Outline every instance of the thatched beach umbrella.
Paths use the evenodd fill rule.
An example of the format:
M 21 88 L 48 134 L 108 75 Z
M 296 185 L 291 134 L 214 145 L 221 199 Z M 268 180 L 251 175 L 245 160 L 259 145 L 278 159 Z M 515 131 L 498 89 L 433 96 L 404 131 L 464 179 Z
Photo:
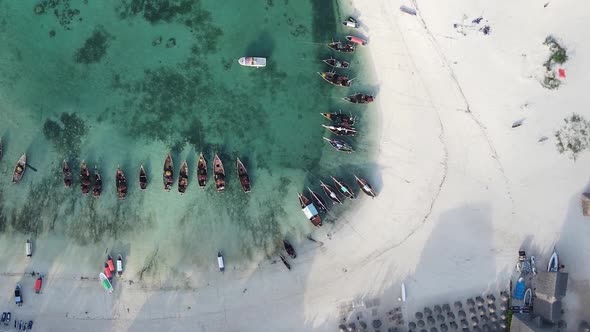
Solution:
M 478 309 L 478 314 L 481 316 L 486 314 L 485 310 L 483 308 L 479 308 L 481 309 Z
M 366 322 L 362 321 L 360 321 L 359 324 L 361 329 L 366 330 L 368 326 L 367 326 Z
M 489 304 L 490 304 L 494 303 L 496 299 L 494 295 L 490 294 L 491 295 L 487 295 L 487 300 Z
M 506 314 L 502 313 L 499 317 L 500 320 L 506 320 L 507 318 Z
M 476 309 L 474 308 L 469 308 L 469 312 L 471 316 L 475 316 L 476 314 Z
M 445 321 L 445 317 L 442 314 L 438 314 L 436 317 L 437 320 L 440 324 L 440 322 L 444 322 Z
M 473 326 L 472 332 L 481 332 L 481 328 L 477 326 L 475 326 L 474 328 Z
M 453 321 L 454 322 L 450 322 L 449 325 L 453 330 L 458 330 L 458 325 L 457 323 Z
M 425 326 L 425 322 L 422 320 L 418 320 L 417 323 L 418 327 L 423 328 Z
M 440 330 L 443 332 L 447 332 L 449 328 L 448 327 L 447 325 L 443 323 L 443 324 L 440 325 Z
M 377 319 L 375 320 L 373 320 L 372 324 L 373 328 L 377 329 L 377 328 L 381 327 L 382 323 L 381 320 Z
M 461 310 L 459 310 L 458 313 L 459 318 L 466 318 L 466 314 L 465 311 Z
M 423 311 L 425 315 L 429 316 L 432 315 L 432 311 L 429 307 L 425 307 Z
M 496 308 L 495 305 L 490 305 L 488 306 L 488 310 L 491 314 L 492 313 L 496 312 Z
M 471 317 L 471 321 L 473 325 L 473 326 L 477 326 L 479 322 L 478 318 L 476 317 Z
M 501 294 L 501 299 L 503 302 L 507 302 L 509 298 L 509 294 L 507 292 L 503 291 Z
M 472 298 L 468 298 L 470 299 L 467 299 L 467 305 L 471 307 L 475 306 L 475 302 Z
M 342 324 L 340 324 L 339 327 L 339 332 L 346 332 L 347 330 L 347 329 L 346 325 Z
M 507 309 L 507 305 L 505 304 L 501 304 L 500 306 L 500 310 L 502 311 L 506 311 Z
M 468 328 L 469 326 L 468 322 L 466 322 L 468 321 L 464 319 L 459 323 L 461 323 L 461 327 L 464 329 Z
M 416 312 L 415 314 L 415 318 L 418 319 L 422 319 L 423 317 L 423 316 L 422 312 Z
M 502 329 L 506 329 L 506 323 L 505 322 L 501 322 L 499 325 L 500 328 Z
M 411 330 L 415 330 L 417 326 L 415 322 L 411 322 L 408 324 L 408 328 Z
M 500 329 L 500 324 L 496 323 L 494 323 L 491 325 L 491 329 L 494 331 L 499 331 Z
M 481 296 L 477 296 L 476 298 L 476 302 L 478 305 L 482 305 L 486 302 L 484 300 Z
M 487 323 L 489 322 L 489 318 L 486 316 L 481 316 L 480 320 L 483 325 L 483 323 Z
M 455 316 L 453 312 L 448 312 L 447 314 L 447 318 L 450 320 L 454 320 L 455 318 Z
M 452 310 L 451 309 L 450 304 L 446 303 L 447 304 L 443 304 L 442 309 L 444 312 L 448 312 Z
M 356 329 L 356 325 L 353 321 L 353 323 L 350 323 L 348 327 L 349 327 L 349 331 L 355 331 Z
M 430 330 L 430 332 L 438 332 L 438 329 L 436 327 L 432 327 Z
M 434 308 L 434 312 L 435 314 L 439 314 L 442 313 L 442 309 L 440 305 L 435 305 Z
M 456 301 L 454 304 L 455 309 L 460 310 L 458 309 L 462 309 L 463 305 L 461 301 Z
M 435 324 L 435 320 L 433 316 L 428 316 L 427 318 L 427 322 L 430 326 L 431 325 Z

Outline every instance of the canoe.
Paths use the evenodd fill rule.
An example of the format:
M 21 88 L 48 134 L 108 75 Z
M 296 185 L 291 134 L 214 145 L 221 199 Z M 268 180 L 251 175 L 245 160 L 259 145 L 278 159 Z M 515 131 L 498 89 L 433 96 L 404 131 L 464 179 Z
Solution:
M 68 188 L 72 186 L 72 180 L 73 176 L 72 175 L 71 170 L 66 160 L 64 158 L 63 162 L 62 171 L 65 188 L 66 187 Z
M 322 61 L 329 66 L 333 67 L 334 68 L 345 69 L 349 68 L 350 64 L 350 63 L 346 61 L 333 58 L 328 58 L 330 59 L 323 59 Z
M 84 161 L 82 161 L 80 171 L 79 178 L 80 176 L 80 184 L 81 190 L 83 195 L 87 195 L 90 192 L 91 180 L 89 169 Z
M 324 192 L 329 199 L 335 204 L 342 204 L 342 202 L 337 193 L 332 187 L 320 181 L 320 184 Z
M 188 185 L 188 175 L 189 177 L 188 169 L 188 165 L 186 161 L 187 160 L 183 161 L 183 162 L 179 171 L 179 177 L 178 190 L 181 194 L 185 193 Z
M 339 41 L 337 42 L 332 42 L 327 44 L 327 46 L 333 50 L 340 52 L 347 53 L 352 53 L 356 50 L 353 44 L 341 44 L 343 43 Z
M 267 59 L 263 57 L 241 57 L 238 61 L 238 63 L 242 66 L 259 68 L 267 66 L 266 65 Z
M 548 272 L 558 272 L 559 268 L 559 260 L 558 255 L 555 248 L 551 256 L 550 257 L 548 264 Z
M 355 199 L 354 193 L 349 185 L 344 182 L 339 180 L 334 177 L 331 177 L 340 193 L 347 197 L 351 199 Z
M 362 191 L 369 196 L 373 198 L 377 197 L 376 196 L 376 193 L 370 184 L 364 179 L 362 179 L 353 174 L 356 180 L 356 182 Z
M 109 269 L 111 273 L 115 271 L 115 268 L 113 260 L 111 256 L 112 255 L 108 255 L 107 258 L 107 262 L 106 260 Z
M 140 167 L 139 176 L 139 180 L 140 188 L 142 191 L 146 189 L 147 187 L 147 174 L 142 164 Z
M 107 262 L 105 262 L 104 265 L 104 270 L 103 268 L 104 273 L 109 280 L 109 281 L 112 280 L 112 273 Z
M 329 139 L 325 137 L 323 137 L 324 140 L 328 142 L 335 149 L 339 151 L 344 152 L 350 153 L 354 152 L 353 148 L 349 145 L 343 141 L 335 139 Z
M 285 257 L 281 254 L 279 254 L 280 258 L 286 267 L 290 270 L 291 270 L 291 266 L 287 261 Z
M 113 291 L 113 289 L 112 285 L 109 280 L 104 273 L 100 273 L 99 275 L 99 279 L 100 279 L 102 285 L 107 292 L 112 293 Z
M 316 193 L 308 187 L 307 188 L 312 198 L 312 201 L 317 207 L 321 213 L 327 213 L 328 209 L 325 201 L 320 195 Z
M 318 212 L 314 204 L 310 202 L 310 200 L 305 196 L 300 193 L 298 193 L 299 200 L 301 208 L 306 217 L 309 219 L 314 226 L 319 227 L 322 225 L 322 222 Z
M 249 177 L 247 170 L 239 158 L 237 158 L 237 172 L 239 180 L 244 192 L 247 193 L 251 192 L 251 185 Z
M 225 187 L 225 173 L 223 165 L 221 160 L 217 154 L 215 154 L 214 159 L 214 178 L 217 191 L 220 192 L 224 191 Z
M 198 183 L 201 188 L 205 188 L 208 177 L 207 170 L 207 162 L 203 155 L 203 153 L 200 153 L 199 158 L 197 165 L 197 177 Z
M 348 35 L 350 36 L 346 36 L 346 39 L 351 42 L 359 45 L 363 45 L 363 46 L 367 44 L 367 41 L 363 39 L 358 37 L 352 36 Z
M 122 275 L 123 271 L 123 259 L 122 255 L 119 254 L 117 259 L 116 266 L 117 275 L 120 276 Z
M 25 172 L 26 168 L 26 154 L 23 154 L 18 160 L 14 170 L 13 175 L 12 182 L 14 183 L 18 183 L 22 178 Z
M 95 166 L 94 171 L 94 180 L 93 193 L 93 197 L 96 198 L 100 197 L 102 190 L 102 179 L 97 167 L 98 166 Z
M 174 182 L 173 173 L 174 172 L 173 167 L 173 161 L 170 155 L 171 154 L 168 154 L 165 160 L 164 166 L 163 169 L 163 180 L 164 190 L 169 191 L 170 191 L 172 186 Z
M 32 241 L 29 239 L 27 239 L 25 243 L 25 252 L 27 257 L 32 257 Z
M 318 72 L 319 75 L 327 82 L 333 85 L 341 87 L 350 87 L 352 84 L 352 80 L 345 76 L 337 74 L 333 72 Z
M 320 113 L 323 117 L 330 121 L 335 125 L 341 126 L 343 127 L 352 128 L 355 122 L 355 118 L 351 115 L 344 114 L 339 110 L 338 112 L 328 113 Z
M 366 94 L 358 93 L 342 98 L 345 100 L 351 103 L 356 104 L 365 104 L 370 103 L 374 101 L 374 96 L 368 95 Z
M 297 256 L 294 248 L 287 240 L 283 240 L 283 243 L 285 250 L 292 259 L 295 259 Z
M 357 134 L 357 130 L 354 128 L 335 125 L 326 125 L 322 124 L 322 128 L 323 127 L 328 130 L 332 133 L 338 136 L 354 136 Z
M 126 197 L 127 191 L 126 179 L 124 174 L 119 165 L 118 164 L 116 175 L 116 188 L 118 196 L 118 198 L 122 200 Z

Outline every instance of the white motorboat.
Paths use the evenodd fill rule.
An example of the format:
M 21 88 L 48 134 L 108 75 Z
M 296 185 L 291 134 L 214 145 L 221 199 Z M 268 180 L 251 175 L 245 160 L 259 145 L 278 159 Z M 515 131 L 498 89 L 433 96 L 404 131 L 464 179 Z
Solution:
M 238 63 L 242 66 L 250 67 L 254 67 L 258 68 L 265 67 L 267 62 L 266 58 L 260 57 L 243 57 L 238 60 Z

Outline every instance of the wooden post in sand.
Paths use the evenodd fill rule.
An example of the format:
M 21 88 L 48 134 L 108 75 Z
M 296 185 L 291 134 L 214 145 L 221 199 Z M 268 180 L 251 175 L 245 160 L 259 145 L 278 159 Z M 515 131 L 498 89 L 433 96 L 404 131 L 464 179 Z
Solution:
M 583 193 L 581 198 L 582 206 L 582 211 L 584 216 L 590 216 L 590 193 Z

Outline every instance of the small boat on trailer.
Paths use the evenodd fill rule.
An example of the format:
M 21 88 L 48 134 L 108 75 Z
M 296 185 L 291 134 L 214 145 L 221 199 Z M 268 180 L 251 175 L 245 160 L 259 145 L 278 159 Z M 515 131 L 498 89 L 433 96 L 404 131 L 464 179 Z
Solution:
M 345 76 L 340 75 L 333 72 L 318 72 L 319 75 L 327 82 L 336 86 L 343 87 L 350 87 L 352 84 L 352 80 Z
M 188 170 L 188 165 L 186 161 L 187 160 L 183 161 L 183 162 L 179 171 L 179 177 L 178 190 L 181 194 L 185 194 L 188 184 L 188 179 L 189 175 Z
M 298 193 L 299 200 L 301 208 L 306 217 L 309 219 L 314 226 L 319 227 L 322 225 L 322 222 L 318 212 L 315 206 L 307 197 L 300 193 Z
M 320 184 L 324 192 L 329 199 L 335 204 L 342 204 L 342 202 L 336 191 L 330 186 L 320 181 Z
M 323 139 L 330 143 L 331 146 L 338 151 L 350 153 L 354 152 L 353 148 L 349 145 L 343 141 L 335 139 L 329 139 L 325 137 L 323 137 Z
M 113 292 L 113 288 L 111 283 L 107 277 L 104 273 L 100 273 L 99 276 L 101 283 L 104 288 L 108 293 L 112 293 Z
M 94 180 L 93 193 L 93 197 L 96 198 L 100 197 L 100 196 L 102 192 L 102 179 L 100 174 L 96 165 L 95 164 L 94 171 Z
M 357 130 L 353 128 L 349 127 L 334 125 L 326 125 L 322 124 L 322 128 L 323 127 L 328 130 L 332 133 L 339 136 L 354 136 L 357 134 Z
M 349 128 L 352 128 L 355 122 L 355 118 L 351 115 L 343 114 L 339 109 L 339 112 L 327 113 L 320 113 L 322 116 L 328 120 L 332 121 L 333 124 Z
M 203 155 L 203 153 L 200 153 L 197 165 L 197 177 L 198 183 L 201 188 L 205 188 L 208 176 L 207 173 L 207 164 L 206 160 Z
M 352 53 L 356 50 L 353 44 L 343 43 L 339 41 L 335 42 L 332 42 L 327 44 L 329 48 L 336 51 L 344 53 Z
M 294 248 L 287 240 L 283 240 L 283 245 L 285 250 L 292 259 L 295 259 L 297 256 Z
M 334 182 L 334 183 L 340 192 L 342 194 L 350 199 L 355 199 L 354 193 L 349 185 L 342 181 L 337 179 L 333 176 L 331 177 Z
M 359 28 L 360 26 L 360 25 L 357 20 L 352 17 L 349 16 L 346 21 L 342 21 L 342 24 L 345 26 L 353 28 Z
M 352 36 L 348 35 L 350 36 L 346 36 L 346 39 L 351 42 L 359 45 L 363 45 L 363 46 L 367 44 L 367 41 L 363 39 L 358 37 Z
M 81 184 L 80 183 L 82 194 L 86 195 L 90 192 L 91 180 L 89 169 L 84 161 L 82 161 L 79 175 Z
M 263 57 L 241 57 L 238 61 L 238 63 L 242 66 L 259 68 L 267 66 L 266 65 L 267 59 Z
M 123 258 L 121 254 L 119 254 L 117 259 L 116 266 L 117 275 L 120 276 L 122 275 L 123 271 Z
M 116 187 L 118 198 L 121 200 L 125 199 L 127 192 L 127 187 L 125 175 L 119 165 L 117 166 L 116 179 Z
M 66 160 L 64 158 L 63 162 L 62 171 L 64 183 L 64 185 L 67 189 L 68 188 L 72 186 L 72 181 L 73 177 L 71 171 L 71 170 Z
M 146 190 L 147 186 L 147 174 L 143 166 L 143 165 L 140 166 L 139 175 L 139 180 L 140 188 L 142 191 Z
M 374 96 L 369 95 L 360 93 L 358 93 L 342 98 L 345 100 L 351 103 L 356 104 L 366 104 L 370 103 L 374 101 Z
M 164 190 L 169 191 L 170 191 L 172 186 L 174 182 L 173 173 L 174 173 L 173 166 L 173 161 L 170 154 L 168 154 L 165 160 L 164 166 L 163 169 L 163 180 Z
M 550 257 L 548 264 L 548 272 L 558 272 L 559 268 L 559 258 L 555 248 L 551 256 Z
M 215 154 L 214 159 L 214 177 L 216 188 L 218 192 L 223 192 L 225 188 L 225 174 L 224 167 L 221 160 L 217 154 Z
M 350 63 L 346 61 L 333 58 L 328 58 L 330 59 L 323 59 L 322 61 L 329 66 L 340 69 L 345 69 L 349 68 L 350 64 Z
M 355 178 L 356 182 L 362 191 L 369 196 L 373 198 L 377 197 L 376 193 L 372 187 L 368 182 L 367 180 L 363 179 L 360 178 L 353 174 Z
M 25 172 L 26 168 L 26 154 L 23 154 L 18 160 L 13 173 L 12 183 L 19 183 L 22 178 Z
M 247 170 L 239 158 L 237 158 L 237 172 L 239 180 L 244 192 L 246 193 L 250 193 L 251 191 L 251 186 L 249 176 Z
M 313 203 L 315 204 L 321 213 L 327 213 L 328 211 L 327 205 L 324 199 L 318 194 L 312 190 L 308 187 L 307 188 L 312 198 Z

